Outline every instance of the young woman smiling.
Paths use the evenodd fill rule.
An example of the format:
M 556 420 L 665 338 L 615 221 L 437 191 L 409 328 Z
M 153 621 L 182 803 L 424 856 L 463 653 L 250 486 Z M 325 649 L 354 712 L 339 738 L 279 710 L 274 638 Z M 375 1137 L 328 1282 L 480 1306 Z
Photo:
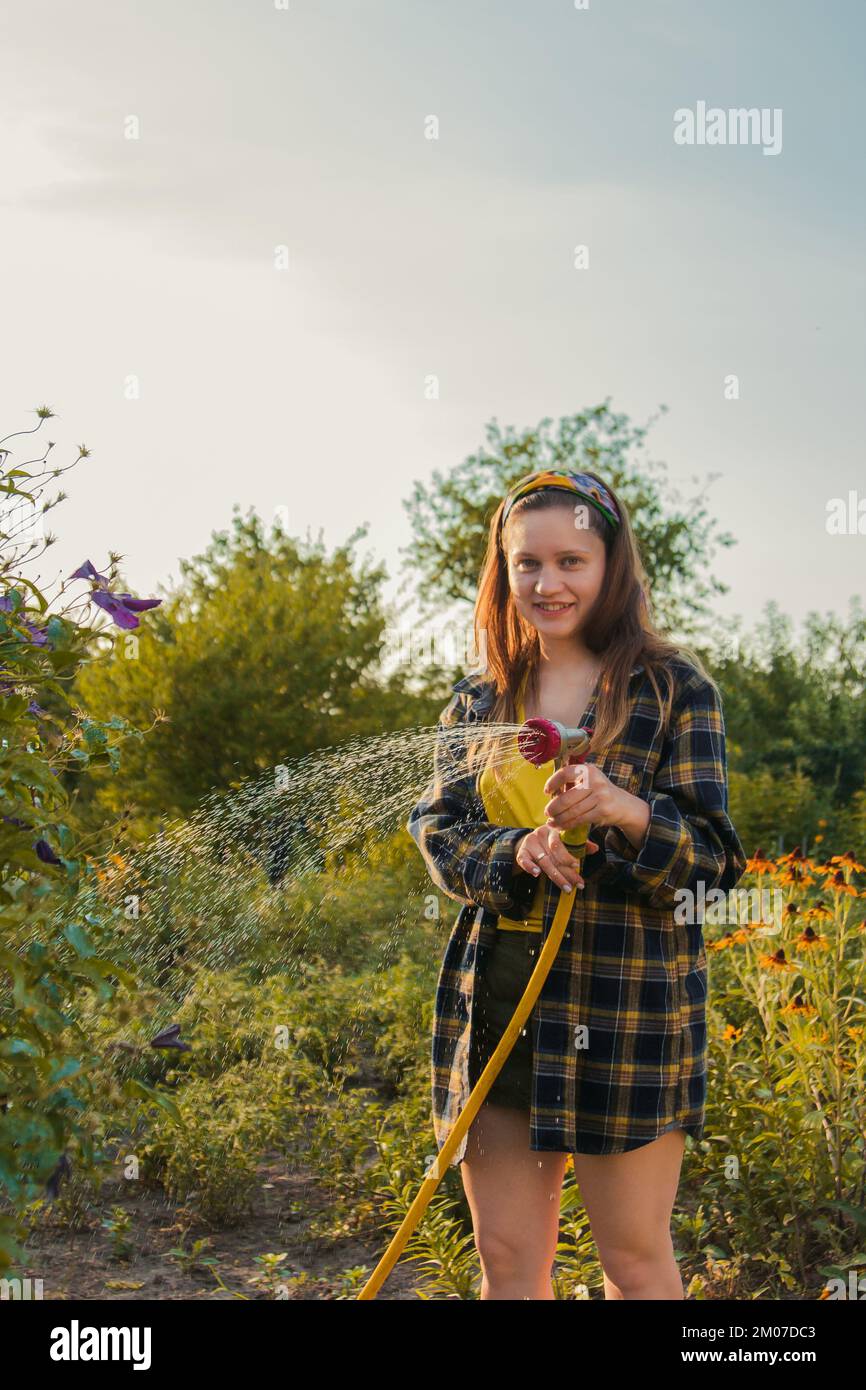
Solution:
M 653 626 L 646 578 L 623 503 L 596 474 L 553 469 L 532 473 L 515 484 L 494 513 L 475 609 L 477 650 L 486 650 L 487 671 L 458 681 L 440 720 L 433 781 L 407 823 L 437 886 L 462 904 L 446 948 L 437 986 L 432 1047 L 433 1125 L 440 1149 L 525 988 L 563 891 L 575 895 L 565 936 L 530 1019 L 457 1153 L 483 1273 L 482 1299 L 552 1299 L 551 1270 L 557 1243 L 560 1187 L 570 1154 L 604 1272 L 605 1298 L 682 1299 L 683 1290 L 672 1248 L 670 1223 L 687 1133 L 696 1141 L 703 1135 L 706 1081 L 706 957 L 700 921 L 681 922 L 673 911 L 680 890 L 732 889 L 744 871 L 746 857 L 727 812 L 725 733 L 720 694 L 695 653 L 666 641 Z M 579 786 L 574 768 L 533 767 L 516 750 L 503 756 L 503 724 L 518 724 L 535 715 L 591 730 L 592 744 Z M 477 727 L 477 739 L 454 738 L 456 724 Z M 586 850 L 583 870 L 562 841 Z

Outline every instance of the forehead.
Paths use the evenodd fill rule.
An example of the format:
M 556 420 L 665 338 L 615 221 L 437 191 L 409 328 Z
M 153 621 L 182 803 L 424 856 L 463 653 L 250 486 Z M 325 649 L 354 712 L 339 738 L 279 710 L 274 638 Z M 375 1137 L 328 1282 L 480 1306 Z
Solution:
M 511 516 L 506 524 L 503 537 L 506 553 L 510 556 L 524 552 L 542 556 L 552 556 L 562 551 L 567 550 L 593 555 L 604 552 L 604 542 L 589 526 L 590 505 L 576 501 L 575 505 L 547 507 L 534 512 L 529 511 Z

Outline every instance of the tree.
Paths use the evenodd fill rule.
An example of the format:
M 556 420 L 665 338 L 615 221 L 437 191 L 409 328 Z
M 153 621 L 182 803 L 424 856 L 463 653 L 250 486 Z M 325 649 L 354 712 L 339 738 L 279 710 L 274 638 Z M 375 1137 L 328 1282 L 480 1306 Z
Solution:
M 766 605 L 763 618 L 746 638 L 739 638 L 713 666 L 713 672 L 723 689 L 730 766 L 760 790 L 749 804 L 749 823 L 760 838 L 760 794 L 765 798 L 763 818 L 767 840 L 771 832 L 802 840 L 810 838 L 820 817 L 829 822 L 828 838 L 838 844 L 843 827 L 853 823 L 841 814 L 866 786 L 866 618 L 859 597 L 850 600 L 848 619 L 810 612 L 804 621 L 802 635 L 796 639 L 791 620 L 772 602 Z M 777 778 L 779 797 L 769 792 Z
M 292 539 L 276 522 L 269 537 L 255 512 L 242 519 L 236 509 L 231 531 L 215 534 L 204 553 L 181 563 L 181 582 L 132 651 L 116 641 L 113 658 L 80 675 L 80 687 L 90 709 L 115 709 L 136 723 L 156 708 L 162 721 L 144 748 L 130 750 L 122 777 L 97 784 L 98 800 L 111 808 L 130 797 L 144 813 L 183 815 L 193 810 L 203 796 L 329 745 L 422 722 L 430 701 L 407 690 L 403 670 L 383 678 L 379 665 L 388 621 L 380 598 L 384 568 L 357 560 L 353 548 L 364 527 L 329 556 L 321 543 Z

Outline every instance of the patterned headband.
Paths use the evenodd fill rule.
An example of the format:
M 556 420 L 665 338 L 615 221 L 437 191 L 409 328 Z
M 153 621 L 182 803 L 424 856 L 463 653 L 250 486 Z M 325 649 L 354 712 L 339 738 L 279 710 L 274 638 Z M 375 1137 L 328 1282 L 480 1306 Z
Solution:
M 528 493 L 543 487 L 553 487 L 572 492 L 595 507 L 616 530 L 620 524 L 620 514 L 612 496 L 606 487 L 587 474 L 555 469 L 547 469 L 526 475 L 516 483 L 509 492 L 501 518 L 501 524 L 504 524 L 515 502 Z

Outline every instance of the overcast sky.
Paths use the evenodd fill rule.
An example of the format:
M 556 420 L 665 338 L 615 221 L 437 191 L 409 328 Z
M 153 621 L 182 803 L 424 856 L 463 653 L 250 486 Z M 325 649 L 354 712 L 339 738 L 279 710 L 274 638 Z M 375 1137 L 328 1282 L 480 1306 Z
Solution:
M 846 612 L 850 596 L 866 592 L 866 535 L 828 535 L 827 501 L 854 492 L 864 504 L 864 8 L 860 0 L 730 0 L 726 5 L 688 0 L 482 0 L 290 0 L 286 10 L 267 0 L 86 0 L 78 5 L 6 0 L 0 21 L 3 56 L 3 338 L 1 434 L 32 423 L 31 408 L 46 401 L 59 415 L 47 432 L 62 463 L 85 441 L 93 454 L 67 477 L 68 500 L 52 516 L 60 540 L 42 566 L 43 581 L 119 549 L 135 593 L 151 594 L 230 521 L 234 502 L 336 544 L 368 521 L 366 552 L 384 558 L 394 578 L 410 530 L 402 504 L 414 480 L 454 466 L 482 443 L 488 419 L 521 428 L 604 400 L 639 424 L 667 404 L 647 443 L 685 497 L 711 472 L 710 509 L 740 543 L 719 555 L 715 572 L 731 589 L 717 607 L 751 626 L 769 598 L 798 620 L 809 610 Z M 674 111 L 706 107 L 781 110 L 779 153 L 756 144 L 676 144 Z M 589 268 L 575 268 L 575 246 L 588 247 Z M 740 399 L 724 398 L 733 373 Z

